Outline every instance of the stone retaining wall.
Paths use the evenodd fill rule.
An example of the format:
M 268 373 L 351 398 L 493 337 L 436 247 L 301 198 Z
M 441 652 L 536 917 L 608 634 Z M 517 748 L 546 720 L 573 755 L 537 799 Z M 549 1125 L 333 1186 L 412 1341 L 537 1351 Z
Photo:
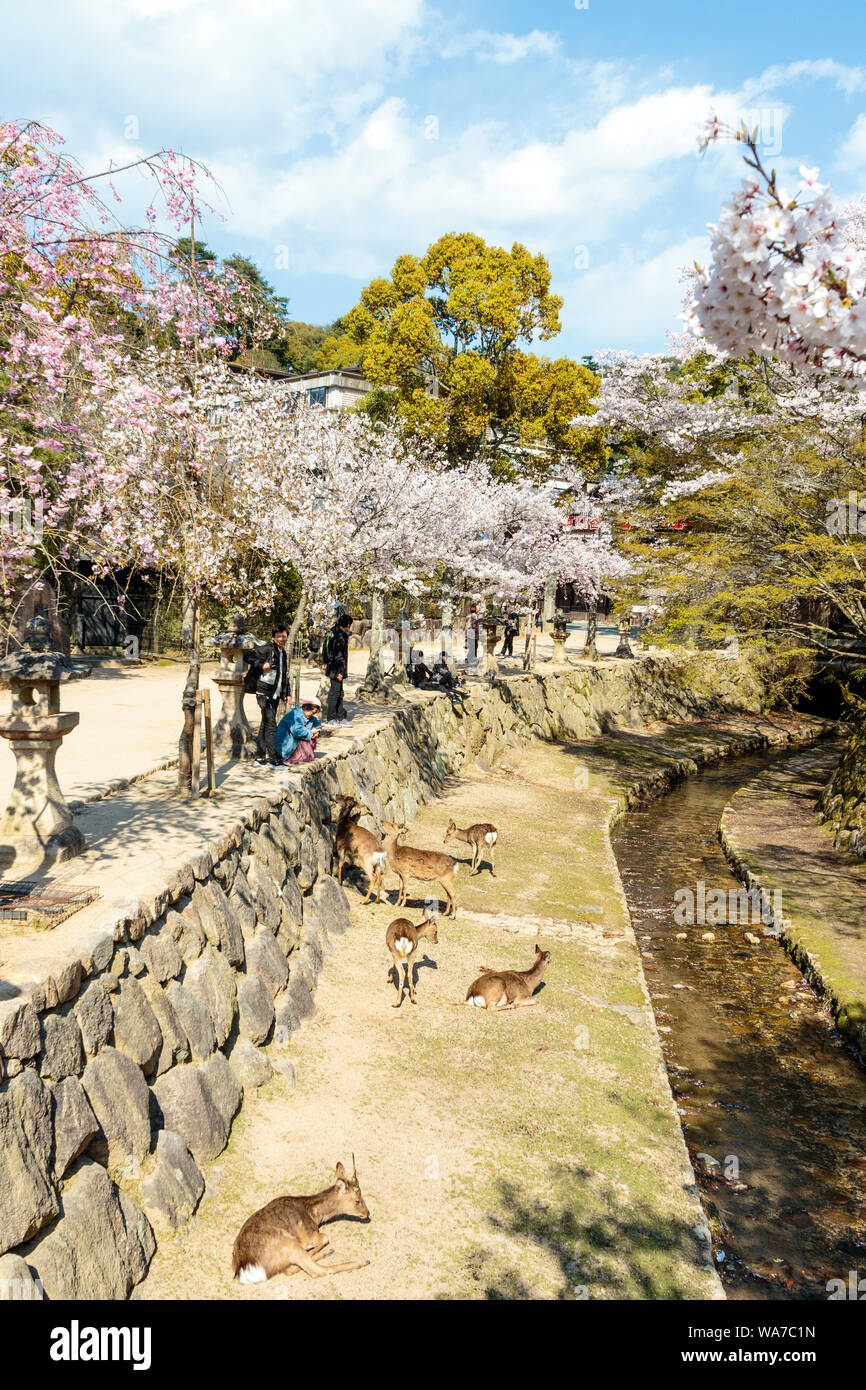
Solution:
M 837 848 L 851 853 L 862 860 L 866 860 L 866 719 L 862 719 L 854 728 L 841 760 L 819 801 L 819 818 L 828 824 L 834 834 L 834 842 Z
M 420 803 L 436 796 L 467 759 L 494 763 L 504 749 L 540 738 L 583 737 L 656 719 L 694 719 L 713 709 L 760 709 L 761 689 L 748 670 L 734 662 L 645 661 L 580 667 L 563 674 L 520 676 L 473 687 L 463 703 L 435 694 L 406 705 L 384 726 L 347 751 L 262 783 L 263 792 L 235 824 L 155 887 L 151 895 L 114 908 L 84 934 L 79 946 L 26 989 L 0 984 L 0 1298 L 35 1296 L 38 1281 L 48 1298 L 125 1298 L 144 1275 L 160 1235 L 189 1221 L 205 1188 L 202 1167 L 224 1149 L 245 1091 L 263 1083 L 276 1067 L 293 1081 L 285 1048 L 300 1023 L 314 1012 L 316 982 L 332 938 L 350 928 L 348 901 L 332 875 L 334 797 L 350 792 L 369 808 L 371 826 L 384 818 L 412 822 Z

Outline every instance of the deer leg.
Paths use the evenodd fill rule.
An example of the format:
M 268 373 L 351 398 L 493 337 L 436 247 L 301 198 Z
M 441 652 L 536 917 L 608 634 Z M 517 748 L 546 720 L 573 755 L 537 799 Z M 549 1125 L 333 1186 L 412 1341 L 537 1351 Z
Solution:
M 342 875 L 344 863 L 344 857 L 338 853 L 337 858 L 337 878 L 338 884 L 342 885 Z
M 381 869 L 379 869 L 376 876 L 377 880 L 377 896 L 376 898 L 377 904 L 381 902 L 381 897 L 383 881 L 383 874 Z
M 391 1007 L 399 1008 L 402 1002 L 403 986 L 401 967 L 402 962 L 396 953 L 392 953 L 393 959 L 393 971 L 395 987 L 398 995 L 398 1001 Z M 391 974 L 389 970 L 389 979 Z
M 472 859 L 470 871 L 470 875 L 473 875 L 478 872 L 478 860 L 479 852 L 477 843 L 474 843 L 472 847 Z
M 400 876 L 400 887 L 396 905 L 401 906 L 405 905 L 407 885 L 406 877 Z
M 313 1277 L 318 1277 L 319 1272 L 314 1256 L 295 1239 L 286 1240 L 283 1250 L 283 1263 L 279 1272 L 287 1275 L 302 1271 Z M 317 1254 L 321 1255 L 322 1251 L 320 1249 Z
M 406 975 L 410 1001 L 414 1004 L 416 1003 L 415 994 L 415 989 L 413 977 L 414 973 L 414 960 L 410 958 L 406 963 Z
M 446 884 L 442 882 L 442 886 L 446 895 L 448 903 L 448 911 L 446 915 L 456 918 L 456 901 L 454 891 Z
M 495 842 L 490 848 L 489 859 L 490 857 L 490 870 L 492 876 L 496 876 L 495 871 Z
M 316 1264 L 314 1263 L 312 1268 L 309 1272 L 313 1274 L 313 1277 L 323 1277 L 329 1274 L 344 1272 L 348 1272 L 360 1269 L 370 1264 L 370 1260 L 363 1260 L 359 1261 L 350 1261 L 332 1265 Z

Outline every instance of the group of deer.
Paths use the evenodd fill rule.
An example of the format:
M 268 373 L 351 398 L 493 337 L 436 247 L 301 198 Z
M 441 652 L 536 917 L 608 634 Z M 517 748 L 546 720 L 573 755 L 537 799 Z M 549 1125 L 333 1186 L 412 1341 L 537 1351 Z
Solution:
M 366 1260 L 324 1264 L 325 1257 L 333 1252 L 328 1236 L 321 1236 L 320 1226 L 340 1216 L 367 1221 L 370 1214 L 360 1188 L 353 1154 L 353 1174 L 349 1178 L 341 1162 L 336 1165 L 335 1182 L 324 1191 L 311 1195 L 285 1196 L 273 1200 L 246 1220 L 234 1243 L 232 1260 L 233 1276 L 242 1283 L 261 1283 L 280 1273 L 290 1276 L 302 1270 L 313 1278 L 360 1269 L 370 1262 Z M 551 955 L 536 944 L 534 965 L 523 971 L 492 971 L 482 965 L 482 974 L 470 985 L 465 1003 L 493 1010 L 531 1005 Z M 398 922 L 389 927 L 389 940 L 395 928 L 405 935 L 410 960 L 420 935 L 438 940 L 428 915 L 420 928 Z
M 454 881 L 460 862 L 451 855 L 399 844 L 399 840 L 408 830 L 408 826 L 390 821 L 382 821 L 383 836 L 382 840 L 358 823 L 358 818 L 366 809 L 352 796 L 344 795 L 338 798 L 339 808 L 335 840 L 337 879 L 341 885 L 344 866 L 347 860 L 361 868 L 367 877 L 368 887 L 363 902 L 368 904 L 375 891 L 377 903 L 381 902 L 384 873 L 388 867 L 397 875 L 400 885 L 396 905 L 403 906 L 406 900 L 408 881 L 439 882 L 445 893 L 448 905 L 447 915 L 456 916 Z M 444 843 L 454 840 L 466 842 L 472 847 L 471 875 L 480 872 L 480 857 L 483 849 L 487 852 L 491 874 L 495 877 L 495 849 L 498 838 L 497 828 L 489 823 L 479 823 L 460 830 L 451 819 L 444 835 Z
M 400 838 L 409 830 L 406 825 L 390 821 L 382 821 L 383 840 L 357 822 L 365 808 L 352 796 L 340 796 L 335 841 L 335 853 L 338 882 L 342 884 L 343 869 L 347 859 L 361 868 L 367 876 L 368 885 L 364 903 L 369 903 L 375 891 L 376 903 L 380 903 L 385 869 L 389 866 L 397 876 L 400 885 L 396 901 L 398 908 L 406 904 L 408 881 L 438 882 L 445 892 L 448 905 L 446 916 L 456 916 L 454 881 L 460 862 L 451 855 L 399 844 Z M 438 943 L 436 914 L 426 906 L 420 923 L 415 923 L 405 917 L 396 918 L 387 929 L 386 944 L 393 961 L 394 982 L 398 995 L 397 1008 L 402 1004 L 404 987 L 411 1001 L 415 1003 L 414 963 L 420 939 Z M 472 850 L 471 875 L 479 873 L 481 854 L 486 852 L 491 874 L 495 877 L 495 849 L 498 838 L 497 828 L 489 823 L 477 823 L 461 830 L 452 818 L 445 829 L 444 844 L 456 839 L 469 844 Z
M 340 1215 L 366 1221 L 370 1214 L 360 1188 L 353 1154 L 353 1173 L 350 1178 L 341 1163 L 337 1163 L 334 1184 L 314 1195 L 278 1197 L 249 1217 L 235 1240 L 232 1259 L 233 1276 L 242 1283 L 263 1282 L 280 1273 L 292 1276 L 300 1270 L 315 1278 L 362 1268 L 370 1261 L 323 1262 L 332 1251 L 328 1237 L 321 1235 L 320 1226 Z M 438 881 L 446 892 L 451 917 L 457 913 L 453 885 L 459 862 L 450 855 L 398 844 L 408 827 L 395 822 L 383 821 L 383 840 L 358 824 L 357 817 L 365 810 L 352 796 L 341 796 L 334 849 L 339 883 L 346 859 L 362 868 L 369 879 L 365 903 L 375 894 L 380 902 L 385 867 L 391 867 L 401 882 L 396 906 L 405 905 L 408 880 Z M 536 945 L 534 965 L 523 971 L 497 971 L 481 966 L 481 974 L 469 987 L 465 1003 L 493 1010 L 531 1005 L 551 955 Z M 411 1002 L 415 1002 L 413 968 L 419 940 L 438 941 L 435 913 L 425 907 L 422 921 L 415 925 L 407 918 L 397 918 L 387 929 L 386 942 L 393 960 L 399 1007 L 403 997 L 403 976 Z M 491 823 L 479 823 L 462 830 L 450 819 L 444 841 L 459 840 L 472 846 L 471 874 L 479 873 L 481 853 L 487 853 L 492 875 L 498 831 Z

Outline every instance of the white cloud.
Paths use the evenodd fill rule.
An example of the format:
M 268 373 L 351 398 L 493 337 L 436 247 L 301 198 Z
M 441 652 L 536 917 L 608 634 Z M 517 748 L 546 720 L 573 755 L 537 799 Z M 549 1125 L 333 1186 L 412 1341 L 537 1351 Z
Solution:
M 326 229 L 334 256 L 345 264 L 345 236 L 358 248 L 411 247 L 419 250 L 443 231 L 468 229 L 508 244 L 516 237 L 531 240 L 539 249 L 614 238 L 623 219 L 632 218 L 660 195 L 676 161 L 696 159 L 696 134 L 709 106 L 709 88 L 699 87 L 649 95 L 607 113 L 593 125 L 571 131 L 557 141 L 532 140 L 517 144 L 500 122 L 467 127 L 455 140 L 425 141 L 423 124 L 400 98 L 389 98 L 369 115 L 351 139 L 330 153 L 294 160 L 280 175 L 265 174 L 236 150 L 213 166 L 233 206 L 233 224 L 244 236 L 260 235 L 300 246 L 315 228 L 317 261 L 322 264 L 328 250 L 318 234 Z
M 579 350 L 629 349 L 638 343 L 655 343 L 664 348 L 664 331 L 682 332 L 682 323 L 678 318 L 686 288 L 680 272 L 698 261 L 707 262 L 708 238 L 694 236 L 667 247 L 656 255 L 647 257 L 626 247 L 619 256 L 596 264 L 592 258 L 587 271 L 574 277 L 564 290 L 563 324 L 569 339 L 583 345 Z
M 803 60 L 782 65 L 771 66 L 757 77 L 745 82 L 742 94 L 744 101 L 752 101 L 763 94 L 804 79 L 813 81 L 830 80 L 847 95 L 866 90 L 866 68 L 843 64 L 831 59 Z
M 838 161 L 843 168 L 866 169 L 866 112 L 859 115 L 850 130 L 839 152 Z
M 490 61 L 502 65 L 507 65 L 524 60 L 531 56 L 553 57 L 560 50 L 560 40 L 558 35 L 536 29 L 524 35 L 477 30 L 469 34 L 458 37 L 446 44 L 442 51 L 442 57 L 447 59 L 475 54 L 479 61 Z

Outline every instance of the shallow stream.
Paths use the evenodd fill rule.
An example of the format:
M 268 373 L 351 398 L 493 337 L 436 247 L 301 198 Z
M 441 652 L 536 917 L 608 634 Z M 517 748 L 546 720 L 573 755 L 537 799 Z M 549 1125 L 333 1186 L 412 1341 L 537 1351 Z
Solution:
M 738 887 L 716 836 L 722 812 L 736 790 L 770 763 L 766 757 L 748 757 L 722 764 L 686 781 L 658 801 L 629 813 L 614 831 L 613 845 L 640 947 L 672 1087 L 713 1233 L 716 1262 L 730 1299 L 827 1299 L 829 1280 L 866 1277 L 866 1074 L 834 1027 L 825 1008 L 781 946 L 759 921 L 743 922 L 742 905 L 727 913 L 728 925 L 675 921 L 676 907 L 692 892 L 697 916 L 699 884 L 727 892 Z M 746 931 L 759 938 L 759 945 L 745 940 Z

